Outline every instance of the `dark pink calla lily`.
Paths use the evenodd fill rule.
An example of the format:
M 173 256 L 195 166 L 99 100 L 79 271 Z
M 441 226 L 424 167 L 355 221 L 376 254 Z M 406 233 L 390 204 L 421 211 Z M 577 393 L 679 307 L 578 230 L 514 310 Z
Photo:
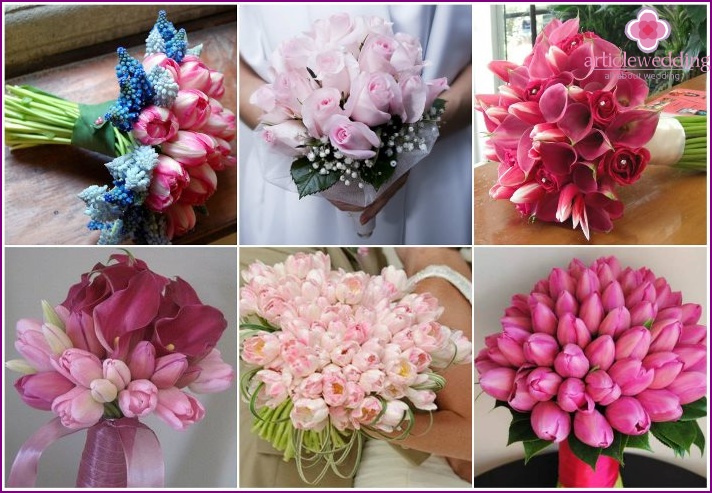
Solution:
M 634 108 L 644 103 L 648 95 L 649 90 L 647 85 L 643 79 L 636 75 L 631 73 L 625 73 L 625 77 L 620 78 L 614 91 L 617 100 L 620 106 Z
M 573 182 L 581 192 L 586 193 L 594 192 L 597 190 L 598 186 L 596 179 L 595 167 L 591 164 L 579 162 L 572 166 L 572 178 Z
M 619 113 L 605 131 L 614 146 L 619 145 L 623 145 L 632 148 L 639 148 L 645 146 L 652 138 L 657 128 L 660 113 L 643 109 L 634 109 Z
M 580 103 L 575 103 L 568 105 L 563 115 L 558 122 L 558 124 L 562 131 L 575 143 L 586 137 L 591 131 L 593 123 L 593 119 L 590 110 L 587 105 Z
M 577 142 L 575 148 L 578 154 L 585 160 L 592 161 L 598 158 L 613 148 L 607 136 L 603 131 L 596 129 L 592 129 L 592 131 L 582 139 Z
M 550 172 L 561 175 L 567 175 L 571 172 L 571 167 L 577 160 L 577 156 L 576 152 L 572 146 L 563 142 L 539 142 L 539 152 L 543 166 Z
M 557 83 L 547 88 L 542 94 L 539 100 L 539 108 L 543 116 L 547 122 L 557 122 L 562 119 L 566 111 L 568 104 L 568 92 L 566 87 L 562 83 Z

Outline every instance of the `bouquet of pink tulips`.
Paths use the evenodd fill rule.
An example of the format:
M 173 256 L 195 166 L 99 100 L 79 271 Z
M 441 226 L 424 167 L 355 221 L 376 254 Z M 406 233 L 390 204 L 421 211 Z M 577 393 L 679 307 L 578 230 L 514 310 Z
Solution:
M 250 368 L 241 377 L 241 391 L 255 417 L 254 431 L 284 454 L 285 459 L 295 458 L 302 480 L 313 484 L 319 482 L 330 467 L 339 475 L 352 476 L 355 470 L 340 472 L 338 467 L 352 450 L 359 455 L 363 436 L 397 440 L 409 436 L 417 411 L 434 411 L 436 394 L 447 382 L 435 372 L 452 365 L 471 361 L 471 344 L 462 333 L 436 322 L 443 310 L 430 294 L 413 294 L 404 272 L 388 266 L 377 276 L 331 270 L 329 256 L 318 253 L 313 255 L 297 254 L 272 267 L 257 262 L 241 273 L 246 283 L 240 294 L 241 330 L 241 358 Z M 323 468 L 314 478 L 306 479 L 303 468 L 322 462 Z
M 106 165 L 113 177 L 113 186 L 91 186 L 78 195 L 87 205 L 86 214 L 90 216 L 89 229 L 100 231 L 99 244 L 117 244 L 129 239 L 139 243 L 164 244 L 194 228 L 196 221 L 195 208 L 201 209 L 217 188 L 217 171 L 236 164 L 230 145 L 236 134 L 236 116 L 219 102 L 225 91 L 221 73 L 208 68 L 199 58 L 202 46 L 188 48 L 186 30 L 177 30 L 167 19 L 164 11 L 160 11 L 157 20 L 146 41 L 146 52 L 142 63 L 134 59 L 123 47 L 117 50 L 119 60 L 116 70 L 120 91 L 118 100 L 96 105 L 81 105 L 63 100 L 28 86 L 8 86 L 5 110 L 5 142 L 13 149 L 49 144 L 72 144 L 118 158 Z
M 579 32 L 578 18 L 562 22 L 554 19 L 545 27 L 522 65 L 504 61 L 491 62 L 490 69 L 507 84 L 501 86 L 498 95 L 476 95 L 476 108 L 483 113 L 489 137 L 486 152 L 487 158 L 498 163 L 498 180 L 489 192 L 493 198 L 510 200 L 520 213 L 534 220 L 562 223 L 570 219 L 574 228 L 579 226 L 588 240 L 592 231 L 610 232 L 615 219 L 623 215 L 624 206 L 616 194 L 617 187 L 635 184 L 648 164 L 674 165 L 706 171 L 706 130 L 706 118 L 661 118 L 657 112 L 641 108 L 648 94 L 648 86 L 639 76 L 621 69 L 620 49 L 592 32 Z
M 9 486 L 34 486 L 40 454 L 58 438 L 88 428 L 87 442 L 78 474 L 77 485 L 89 487 L 163 486 L 163 461 L 160 446 L 154 433 L 137 419 L 153 414 L 177 430 L 183 430 L 205 418 L 205 409 L 191 393 L 218 393 L 230 387 L 234 378 L 233 368 L 223 361 L 216 345 L 227 323 L 219 309 L 202 304 L 192 287 L 181 278 L 169 279 L 151 271 L 144 262 L 129 255 L 113 255 L 108 265 L 98 264 L 69 289 L 66 300 L 55 307 L 43 301 L 44 320 L 25 319 L 18 321 L 15 347 L 24 359 L 8 361 L 6 367 L 25 374 L 14 383 L 19 396 L 30 407 L 53 412 L 56 416 L 25 443 L 16 458 L 9 476 Z
M 352 17 L 345 13 L 315 21 L 310 31 L 282 43 L 272 57 L 273 82 L 258 89 L 249 100 L 262 110 L 260 133 L 264 144 L 263 172 L 267 180 L 281 187 L 298 191 L 300 198 L 317 193 L 333 202 L 358 207 L 366 207 L 429 153 L 438 135 L 438 125 L 445 103 L 436 97 L 448 87 L 444 78 L 424 82 L 421 76 L 424 64 L 420 40 L 404 33 L 394 33 L 391 24 L 378 17 Z
M 523 441 L 526 459 L 555 442 L 568 446 L 575 456 L 594 469 L 601 454 L 622 462 L 625 447 L 649 449 L 649 433 L 681 456 L 694 445 L 704 450 L 704 437 L 696 419 L 707 414 L 706 340 L 708 328 L 698 324 L 701 313 L 700 304 L 682 304 L 682 293 L 673 291 L 666 281 L 647 269 L 622 268 L 615 257 L 602 257 L 589 266 L 575 259 L 567 269 L 554 268 L 548 278 L 538 281 L 530 294 L 516 294 L 501 320 L 503 332 L 486 337 L 486 344 L 475 360 L 483 390 L 512 412 L 509 442 Z

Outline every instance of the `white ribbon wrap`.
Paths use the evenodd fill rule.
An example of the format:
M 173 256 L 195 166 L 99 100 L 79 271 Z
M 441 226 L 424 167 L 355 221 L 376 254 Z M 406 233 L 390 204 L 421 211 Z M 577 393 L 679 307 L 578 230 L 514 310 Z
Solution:
M 645 146 L 651 154 L 650 165 L 665 166 L 673 166 L 679 161 L 683 154 L 685 146 L 685 132 L 683 127 L 677 119 L 661 115 L 654 136 Z

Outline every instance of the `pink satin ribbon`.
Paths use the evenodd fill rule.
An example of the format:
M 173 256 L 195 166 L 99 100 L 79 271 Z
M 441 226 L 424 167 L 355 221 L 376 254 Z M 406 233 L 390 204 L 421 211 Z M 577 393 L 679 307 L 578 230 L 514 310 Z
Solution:
M 164 463 L 160 444 L 154 432 L 134 418 L 122 418 L 115 420 L 103 420 L 90 428 L 77 479 L 77 486 L 98 487 L 102 486 L 159 487 L 164 486 Z M 63 437 L 79 431 L 66 428 L 62 426 L 59 418 L 55 418 L 42 427 L 23 444 L 14 461 L 9 477 L 7 485 L 11 487 L 33 487 L 36 481 L 39 461 L 42 454 L 51 444 Z M 125 462 L 119 462 L 122 455 Z M 106 460 L 113 461 L 110 465 Z
M 597 487 L 606 488 L 615 486 L 617 480 L 619 475 L 619 462 L 610 457 L 601 455 L 598 459 L 594 470 L 587 464 L 574 455 L 569 446 L 567 440 L 565 440 L 559 443 L 559 468 L 558 475 L 560 485 L 566 488 L 574 488 L 578 487 L 585 488 Z

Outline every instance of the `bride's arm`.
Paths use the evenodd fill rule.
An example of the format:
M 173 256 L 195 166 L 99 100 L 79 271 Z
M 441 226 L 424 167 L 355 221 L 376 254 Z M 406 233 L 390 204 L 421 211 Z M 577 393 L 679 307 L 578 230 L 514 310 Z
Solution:
M 451 83 L 449 89 L 442 93 L 439 97 L 446 101 L 445 111 L 442 117 L 442 125 L 440 131 L 441 136 L 445 137 L 461 129 L 471 125 L 473 112 L 472 89 L 472 65 L 470 64 L 465 67 Z
M 262 113 L 261 109 L 249 102 L 250 96 L 262 85 L 266 83 L 240 56 L 240 65 L 239 69 L 240 87 L 239 101 L 240 109 L 240 119 L 253 130 L 259 123 L 259 118 Z
M 407 447 L 446 457 L 457 474 L 467 480 L 471 481 L 472 440 L 472 364 L 454 365 L 442 373 L 447 381 L 445 388 L 437 394 L 436 402 L 438 409 L 433 415 L 432 428 L 426 433 L 429 423 L 428 415 L 419 415 L 411 435 L 400 443 Z M 445 309 L 439 321 L 446 326 L 461 330 L 471 341 L 472 333 L 471 306 L 462 294 L 448 281 L 440 278 L 427 278 L 417 284 L 415 292 L 429 292 L 440 300 L 441 304 Z M 434 264 L 447 265 L 467 278 L 471 280 L 471 270 L 458 251 L 446 248 L 399 248 L 397 252 L 403 263 L 406 273 L 411 276 L 428 266 Z

